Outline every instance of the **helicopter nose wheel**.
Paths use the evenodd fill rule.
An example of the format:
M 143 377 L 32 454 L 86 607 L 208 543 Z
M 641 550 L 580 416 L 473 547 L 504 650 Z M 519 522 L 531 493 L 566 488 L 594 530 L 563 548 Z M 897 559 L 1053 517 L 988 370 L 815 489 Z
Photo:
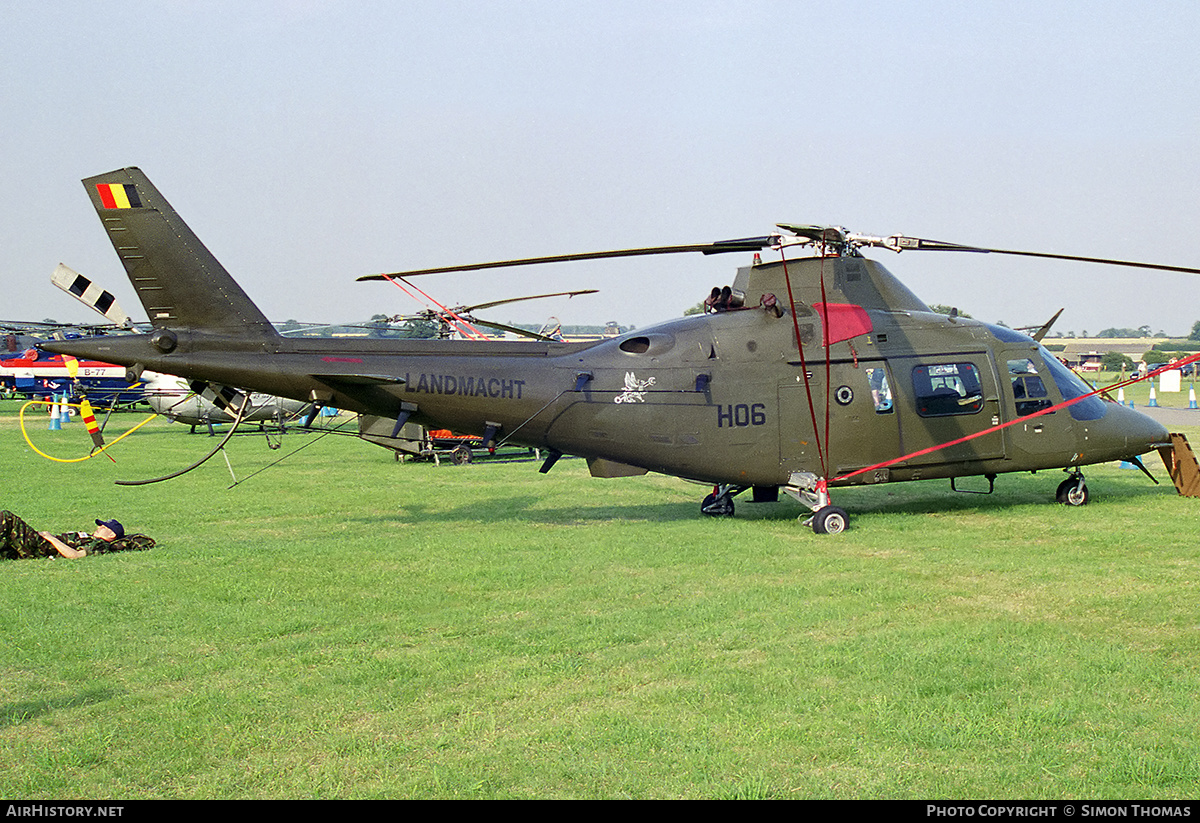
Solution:
M 1082 506 L 1087 504 L 1090 498 L 1088 490 L 1082 473 L 1078 471 L 1073 471 L 1070 476 L 1059 485 L 1056 492 L 1056 502 L 1070 506 Z
M 815 534 L 840 534 L 848 528 L 848 514 L 842 509 L 836 506 L 828 505 L 817 510 L 809 522 Z
M 790 484 L 782 488 L 784 492 L 792 496 L 814 514 L 806 519 L 802 513 L 799 518 L 804 526 L 810 526 L 816 534 L 841 534 L 849 528 L 849 516 L 845 510 L 831 504 L 826 481 L 811 473 L 793 472 Z
M 704 498 L 701 504 L 701 512 L 707 516 L 716 517 L 732 517 L 735 512 L 733 497 L 737 492 L 729 486 L 716 486 L 712 492 Z

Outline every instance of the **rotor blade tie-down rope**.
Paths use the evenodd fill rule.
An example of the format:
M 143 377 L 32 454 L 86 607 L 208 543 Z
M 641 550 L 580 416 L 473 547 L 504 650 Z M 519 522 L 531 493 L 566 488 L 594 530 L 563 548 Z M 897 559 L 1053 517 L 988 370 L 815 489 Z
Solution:
M 237 414 L 229 431 L 216 447 L 200 460 L 185 468 L 160 477 L 134 481 L 118 480 L 114 481 L 116 485 L 127 486 L 134 486 L 147 485 L 175 478 L 189 472 L 205 463 L 219 451 L 223 448 L 237 430 L 243 420 L 250 401 L 250 395 L 248 391 L 243 397 L 242 403 L 238 410 Z
M 825 357 L 825 416 L 824 439 L 825 447 L 828 452 L 830 445 L 830 420 L 831 380 L 831 358 L 830 351 L 832 335 L 829 328 L 829 306 L 827 298 L 824 274 L 824 268 L 826 248 L 824 240 L 822 240 L 821 254 L 821 262 L 819 270 L 819 278 L 822 301 L 821 313 L 822 329 L 822 341 Z M 823 464 L 823 479 L 828 477 L 828 472 L 832 464 L 832 455 L 827 453 L 826 458 L 829 465 Z
M 565 389 L 561 391 L 545 404 L 517 426 L 502 439 L 493 446 L 493 450 L 505 445 L 509 442 L 513 436 L 550 406 L 567 393 L 577 391 L 573 387 L 570 389 Z
M 241 484 L 273 467 L 331 434 L 339 433 L 344 434 L 350 434 L 350 432 L 340 432 L 341 428 L 358 418 L 353 417 L 331 428 L 327 428 L 316 437 L 309 440 L 290 452 L 281 456 L 274 461 L 253 472 L 240 480 L 236 480 L 226 489 L 231 489 Z M 353 436 L 358 437 L 355 433 Z
M 780 249 L 783 268 L 793 322 L 795 337 L 799 353 L 810 415 L 817 447 L 819 460 L 821 467 L 822 479 L 826 474 L 826 465 L 820 433 L 817 424 L 806 360 L 802 341 L 799 329 L 795 302 L 787 264 L 787 259 L 782 245 Z

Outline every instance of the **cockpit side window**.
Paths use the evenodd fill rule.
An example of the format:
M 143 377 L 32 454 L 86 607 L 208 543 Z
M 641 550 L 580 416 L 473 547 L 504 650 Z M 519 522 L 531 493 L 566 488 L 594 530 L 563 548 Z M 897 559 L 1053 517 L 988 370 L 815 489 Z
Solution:
M 1052 405 L 1047 389 L 1032 360 L 1025 358 L 1007 360 L 1009 375 L 1018 416 L 1027 416 Z

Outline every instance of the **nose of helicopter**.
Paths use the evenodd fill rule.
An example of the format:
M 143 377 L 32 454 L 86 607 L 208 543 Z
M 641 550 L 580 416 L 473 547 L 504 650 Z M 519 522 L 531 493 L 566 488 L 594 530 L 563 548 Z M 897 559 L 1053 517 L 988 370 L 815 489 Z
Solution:
M 1085 423 L 1085 441 L 1081 445 L 1081 452 L 1090 454 L 1093 459 L 1099 457 L 1098 452 L 1103 454 L 1102 460 L 1129 459 L 1164 445 L 1171 445 L 1168 430 L 1157 421 L 1142 413 L 1113 403 L 1105 403 L 1106 410 L 1103 418 Z

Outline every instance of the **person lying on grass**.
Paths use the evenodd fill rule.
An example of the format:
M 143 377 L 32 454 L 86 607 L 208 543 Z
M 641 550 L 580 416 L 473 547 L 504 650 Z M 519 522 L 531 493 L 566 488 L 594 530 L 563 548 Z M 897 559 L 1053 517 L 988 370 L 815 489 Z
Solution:
M 71 532 L 55 535 L 45 531 L 38 531 L 12 512 L 4 509 L 0 514 L 0 559 L 23 559 L 53 557 L 76 559 L 95 554 L 132 550 L 145 550 L 155 546 L 155 540 L 143 534 L 126 535 L 122 524 L 116 520 L 95 520 L 97 527 L 90 535 L 85 532 Z

